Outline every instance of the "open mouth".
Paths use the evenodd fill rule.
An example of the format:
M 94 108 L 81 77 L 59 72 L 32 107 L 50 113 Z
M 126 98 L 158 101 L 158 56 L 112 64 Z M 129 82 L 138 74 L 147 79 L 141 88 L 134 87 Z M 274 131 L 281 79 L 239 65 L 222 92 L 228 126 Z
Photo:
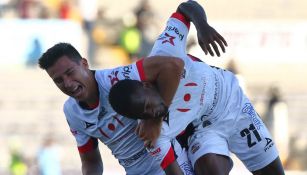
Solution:
M 78 86 L 74 88 L 71 92 L 74 97 L 77 97 L 81 95 L 82 91 L 83 88 L 80 86 Z

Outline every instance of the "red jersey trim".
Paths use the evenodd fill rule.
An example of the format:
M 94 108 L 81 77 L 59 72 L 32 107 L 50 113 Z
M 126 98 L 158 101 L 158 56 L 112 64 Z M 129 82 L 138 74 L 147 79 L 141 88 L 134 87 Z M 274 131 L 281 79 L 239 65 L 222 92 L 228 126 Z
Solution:
M 87 143 L 83 145 L 78 147 L 79 154 L 80 153 L 86 153 L 93 150 L 98 146 L 98 142 L 97 139 L 93 138 L 90 138 L 87 142 Z
M 178 12 L 176 12 L 172 14 L 171 17 L 171 18 L 175 18 L 179 20 L 183 23 L 184 23 L 189 30 L 190 26 L 190 21 L 182 14 Z
M 141 81 L 145 81 L 146 79 L 145 73 L 143 65 L 144 58 L 142 59 L 137 61 L 136 64 L 139 74 Z
M 175 156 L 174 152 L 173 147 L 170 147 L 170 148 L 168 152 L 161 163 L 161 165 L 162 169 L 166 169 L 167 165 L 168 166 L 175 161 Z
M 99 100 L 98 100 L 94 103 L 96 104 L 90 105 L 88 105 L 89 109 L 94 109 L 99 106 Z

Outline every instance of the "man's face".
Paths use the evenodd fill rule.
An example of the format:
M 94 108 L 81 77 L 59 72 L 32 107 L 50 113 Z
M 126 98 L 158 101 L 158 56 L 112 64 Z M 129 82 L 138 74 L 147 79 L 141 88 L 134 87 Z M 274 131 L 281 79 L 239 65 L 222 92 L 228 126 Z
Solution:
M 159 118 L 163 117 L 167 114 L 168 110 L 168 109 L 160 95 L 154 87 L 150 84 L 146 83 L 147 84 L 142 87 L 144 88 L 139 89 L 137 93 L 134 94 L 135 97 L 131 99 L 133 99 L 131 104 L 134 111 L 137 117 L 141 119 L 148 119 Z
M 84 59 L 80 60 L 79 63 L 69 59 L 67 56 L 61 56 L 55 63 L 55 64 L 46 70 L 49 75 L 60 90 L 67 95 L 72 97 L 80 101 L 85 101 L 89 96 L 89 92 L 92 92 L 91 91 L 88 85 L 90 84 L 90 76 L 91 72 L 89 71 L 87 61 Z

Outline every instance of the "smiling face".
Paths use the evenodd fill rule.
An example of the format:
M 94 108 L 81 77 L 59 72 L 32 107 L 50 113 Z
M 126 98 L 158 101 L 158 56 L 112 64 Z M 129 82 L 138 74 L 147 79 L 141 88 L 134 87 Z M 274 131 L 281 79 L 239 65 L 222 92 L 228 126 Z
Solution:
M 87 61 L 84 59 L 82 59 L 78 61 L 74 61 L 67 56 L 63 55 L 50 67 L 46 69 L 46 70 L 49 75 L 53 80 L 56 85 L 61 91 L 67 95 L 72 97 L 79 101 L 85 101 L 89 99 L 91 95 L 90 94 L 91 91 L 93 86 L 91 86 L 93 83 L 93 75 L 90 70 L 89 70 Z

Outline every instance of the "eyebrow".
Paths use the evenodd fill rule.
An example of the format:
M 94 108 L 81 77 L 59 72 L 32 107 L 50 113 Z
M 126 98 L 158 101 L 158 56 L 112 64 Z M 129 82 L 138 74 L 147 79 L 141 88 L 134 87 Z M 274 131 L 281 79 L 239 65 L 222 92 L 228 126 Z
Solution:
M 70 71 L 74 68 L 71 67 L 69 68 L 65 71 L 64 70 L 63 74 L 68 74 L 66 73 Z M 52 80 L 55 81 L 60 78 L 62 77 L 56 77 Z

